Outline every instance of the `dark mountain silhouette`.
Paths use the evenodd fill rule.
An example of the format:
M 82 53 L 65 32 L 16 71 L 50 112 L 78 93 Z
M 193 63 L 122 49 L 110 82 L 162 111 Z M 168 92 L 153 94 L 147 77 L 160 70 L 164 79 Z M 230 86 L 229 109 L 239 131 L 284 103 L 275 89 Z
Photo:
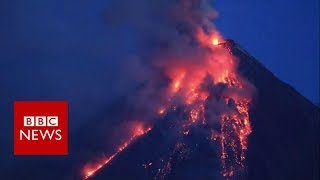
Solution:
M 232 40 L 228 40 L 220 45 L 229 49 L 239 60 L 238 72 L 247 79 L 256 87 L 256 91 L 252 106 L 250 110 L 250 117 L 253 131 L 249 138 L 249 147 L 247 152 L 246 167 L 242 173 L 235 174 L 231 179 L 319 179 L 319 115 L 320 109 L 300 94 L 289 85 L 281 81 L 268 70 L 253 57 Z M 99 171 L 91 178 L 95 180 L 115 179 L 224 179 L 219 172 L 221 171 L 220 162 L 214 150 L 215 146 L 209 143 L 206 138 L 208 136 L 198 129 L 192 129 L 188 136 L 180 137 L 173 133 L 178 130 L 177 126 L 183 110 L 178 108 L 175 112 L 170 112 L 160 121 L 156 124 L 149 134 L 142 137 L 137 140 L 121 153 L 109 164 Z M 188 150 L 182 147 L 176 147 L 176 143 L 183 140 L 185 143 L 180 146 L 188 146 Z M 170 167 L 163 170 L 169 160 L 170 162 Z M 130 114 L 128 110 L 126 115 Z
M 250 137 L 250 146 L 248 150 L 248 171 L 250 179 L 319 179 L 319 119 L 319 108 L 312 103 L 300 94 L 289 85 L 283 82 L 276 77 L 262 65 L 239 46 L 231 41 L 231 47 L 232 53 L 236 55 L 240 60 L 239 68 L 239 72 L 255 85 L 258 91 L 254 106 L 252 108 L 250 114 L 253 127 L 253 131 Z

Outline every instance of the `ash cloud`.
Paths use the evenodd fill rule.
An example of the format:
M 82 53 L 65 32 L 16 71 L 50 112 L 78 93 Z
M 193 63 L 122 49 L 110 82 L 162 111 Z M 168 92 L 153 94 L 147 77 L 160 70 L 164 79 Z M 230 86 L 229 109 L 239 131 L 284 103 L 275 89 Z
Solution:
M 105 23 L 109 26 L 115 28 L 127 28 L 134 32 L 137 46 L 137 51 L 133 58 L 126 62 L 134 64 L 132 69 L 128 68 L 133 75 L 132 77 L 137 77 L 136 81 L 143 83 L 143 88 L 139 89 L 134 95 L 129 95 L 129 104 L 141 110 L 145 109 L 145 112 L 154 112 L 154 108 L 157 108 L 165 102 L 166 94 L 166 87 L 172 79 L 168 76 L 168 72 L 172 66 L 187 68 L 188 73 L 192 73 L 196 76 L 198 71 L 212 71 L 213 73 L 209 74 L 213 80 L 217 78 L 214 73 L 221 74 L 224 69 L 228 69 L 231 63 L 237 63 L 236 58 L 229 62 L 225 61 L 220 63 L 219 55 L 226 53 L 227 50 L 218 50 L 213 52 L 198 39 L 199 31 L 205 34 L 208 34 L 216 31 L 213 22 L 217 16 L 217 12 L 211 6 L 210 1 L 202 0 L 159 0 L 153 1 L 143 0 L 139 0 L 132 4 L 130 0 L 119 0 L 111 2 L 110 6 L 106 8 L 105 19 Z M 245 90 L 234 87 L 227 87 L 211 86 L 213 94 L 220 96 L 231 96 L 245 98 L 249 98 L 253 90 Z M 207 60 L 212 53 L 217 54 L 213 59 L 214 63 L 209 66 Z M 223 111 L 227 111 L 231 108 L 224 103 L 224 107 L 218 107 Z M 148 119 L 156 118 L 150 113 L 142 115 Z M 189 75 L 188 80 L 193 82 L 193 77 Z M 236 65 L 230 69 L 235 71 Z

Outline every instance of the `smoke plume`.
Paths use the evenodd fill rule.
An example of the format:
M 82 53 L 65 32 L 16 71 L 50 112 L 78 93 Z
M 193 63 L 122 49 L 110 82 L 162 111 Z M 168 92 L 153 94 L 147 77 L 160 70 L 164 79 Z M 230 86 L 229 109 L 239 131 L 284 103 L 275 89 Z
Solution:
M 217 16 L 216 12 L 211 6 L 210 1 L 204 0 L 158 0 L 154 1 L 140 0 L 133 2 L 126 0 L 118 0 L 112 2 L 106 11 L 105 23 L 110 27 L 129 30 L 135 34 L 136 53 L 131 55 L 126 62 L 130 64 L 125 66 L 132 79 L 140 84 L 134 91 L 126 95 L 125 106 L 129 108 L 132 117 L 137 117 L 144 125 L 143 135 L 157 122 L 167 118 L 167 114 L 175 114 L 176 133 L 178 137 L 174 150 L 154 178 L 165 179 L 172 171 L 173 156 L 178 153 L 188 156 L 189 152 L 190 144 L 185 141 L 185 137 L 202 131 L 216 148 L 212 150 L 216 151 L 221 162 L 221 177 L 227 177 L 240 176 L 245 170 L 245 152 L 248 147 L 247 139 L 252 130 L 249 119 L 249 108 L 254 87 L 237 73 L 237 60 L 225 46 L 226 42 L 213 24 L 214 20 Z M 106 165 L 123 150 L 121 148 L 112 155 L 99 162 L 97 165 L 85 170 L 85 177 L 90 177 L 101 168 Z M 132 143 L 132 137 L 127 142 Z M 130 118 L 136 121 L 137 118 Z

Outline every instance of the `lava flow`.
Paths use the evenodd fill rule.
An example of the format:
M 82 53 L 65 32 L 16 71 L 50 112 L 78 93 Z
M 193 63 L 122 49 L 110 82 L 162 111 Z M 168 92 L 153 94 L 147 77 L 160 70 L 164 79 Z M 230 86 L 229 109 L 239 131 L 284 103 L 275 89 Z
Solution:
M 249 116 L 249 109 L 251 104 L 254 88 L 238 71 L 238 60 L 232 53 L 232 48 L 228 47 L 228 43 L 217 30 L 213 24 L 216 13 L 210 6 L 210 2 L 206 0 L 179 0 L 173 1 L 144 1 L 151 4 L 150 8 L 158 8 L 154 3 L 159 3 L 164 10 L 155 9 L 155 11 L 150 10 L 151 23 L 143 27 L 151 31 L 146 39 L 152 38 L 152 42 L 145 44 L 153 44 L 148 50 L 150 54 L 140 56 L 145 59 L 146 68 L 151 68 L 144 83 L 134 101 L 129 105 L 138 106 L 141 113 L 149 115 L 141 116 L 146 119 L 166 119 L 168 113 L 172 112 L 177 123 L 180 135 L 173 150 L 163 163 L 155 176 L 156 179 L 167 179 L 173 169 L 172 164 L 176 164 L 190 154 L 189 148 L 198 142 L 186 143 L 185 137 L 192 135 L 195 130 L 205 136 L 217 156 L 221 163 L 219 176 L 228 179 L 232 177 L 241 177 L 245 171 L 245 165 L 246 151 L 248 147 L 248 137 L 252 131 Z M 95 167 L 85 171 L 86 177 L 89 177 L 109 162 L 140 135 L 144 134 L 149 130 L 145 130 L 133 137 L 111 156 L 98 163 Z M 179 158 L 174 158 L 175 154 L 179 154 Z M 180 113 L 174 113 L 178 108 Z
M 117 151 L 110 156 L 102 159 L 98 162 L 92 163 L 87 164 L 83 169 L 84 179 L 87 179 L 95 175 L 95 173 L 99 171 L 101 169 L 106 166 L 119 154 L 124 150 L 133 142 L 139 137 L 143 135 L 148 133 L 151 129 L 150 127 L 146 128 L 145 129 L 142 125 L 138 125 L 136 126 L 134 132 L 130 139 L 129 139 L 122 144 L 118 147 Z
M 192 127 L 201 126 L 209 127 L 211 139 L 213 143 L 219 141 L 221 151 L 220 156 L 221 160 L 222 176 L 229 178 L 233 176 L 236 172 L 239 173 L 244 169 L 245 151 L 247 148 L 247 139 L 252 130 L 249 119 L 249 105 L 251 101 L 251 86 L 237 74 L 237 65 L 235 57 L 226 48 L 221 45 L 225 42 L 221 36 L 217 36 L 218 32 L 214 32 L 212 36 L 206 35 L 200 31 L 198 35 L 199 41 L 202 45 L 210 48 L 210 51 L 193 65 L 188 64 L 178 63 L 168 66 L 164 65 L 166 74 L 171 80 L 168 91 L 168 99 L 166 107 L 170 107 L 183 106 L 188 117 L 182 124 L 181 128 L 182 135 L 188 136 Z M 164 166 L 164 169 L 158 171 L 164 173 L 157 176 L 164 180 L 170 166 Z M 175 99 L 182 98 L 182 102 L 176 104 Z M 164 115 L 163 108 L 158 111 Z M 183 148 L 180 153 L 186 151 Z M 170 164 L 170 157 L 167 164 Z

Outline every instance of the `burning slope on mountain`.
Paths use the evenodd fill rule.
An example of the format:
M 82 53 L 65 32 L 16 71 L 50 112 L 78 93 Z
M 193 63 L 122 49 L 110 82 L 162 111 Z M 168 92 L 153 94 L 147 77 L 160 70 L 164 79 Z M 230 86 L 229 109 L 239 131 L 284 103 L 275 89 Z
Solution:
M 247 52 L 232 40 L 219 44 L 239 58 L 238 71 L 255 85 L 258 94 L 253 98 L 254 104 L 250 109 L 250 123 L 254 128 L 251 134 L 249 147 L 245 154 L 246 176 L 238 176 L 236 171 L 231 179 L 319 179 L 319 108 L 315 106 L 291 87 L 277 78 Z M 139 179 L 224 179 L 217 175 L 220 170 L 221 160 L 216 159 L 215 151 L 221 155 L 219 136 L 214 134 L 210 137 L 213 141 L 209 141 L 210 134 L 204 125 L 194 125 L 184 129 L 181 125 L 191 121 L 187 118 L 189 114 L 184 106 L 166 109 L 161 107 L 159 113 L 162 121 L 158 121 L 150 132 L 131 145 L 116 158 L 111 165 L 101 171 L 93 179 L 97 180 L 110 179 L 129 179 L 133 177 Z M 177 136 L 174 132 L 180 132 Z
M 182 109 L 182 114 L 177 121 L 179 125 L 177 133 L 181 135 L 171 155 L 181 152 L 181 156 L 186 156 L 188 151 L 188 147 L 183 141 L 183 136 L 187 136 L 195 128 L 206 132 L 208 141 L 214 144 L 219 144 L 216 150 L 221 160 L 221 175 L 228 178 L 236 174 L 242 173 L 245 167 L 245 152 L 247 148 L 248 135 L 252 132 L 249 117 L 249 108 L 254 87 L 237 73 L 237 59 L 221 44 L 225 41 L 212 23 L 216 13 L 207 1 L 197 0 L 179 0 L 174 2 L 165 2 L 156 1 L 163 9 L 152 10 L 153 24 L 162 25 L 162 29 L 150 28 L 150 35 L 153 42 L 153 46 L 147 55 L 143 56 L 146 64 L 152 71 L 144 85 L 139 91 L 131 104 L 145 114 L 153 113 L 152 119 L 160 119 L 168 113 L 176 111 L 177 108 Z M 85 178 L 89 177 L 111 161 L 138 136 L 133 134 L 128 143 L 111 156 L 94 165 L 92 169 L 84 168 Z M 164 166 L 159 169 L 155 178 L 164 179 L 171 170 L 171 156 Z M 144 131 L 139 135 L 143 135 L 149 131 Z M 153 4 L 149 2 L 144 2 L 148 5 Z M 159 76 L 162 80 L 158 82 Z M 154 8 L 159 6 L 151 6 Z
M 173 107 L 183 106 L 186 114 L 186 119 L 181 125 L 181 133 L 186 136 L 190 133 L 190 127 L 195 126 L 205 126 L 211 134 L 210 140 L 215 141 L 220 141 L 221 149 L 221 155 L 222 174 L 226 177 L 231 177 L 237 171 L 244 168 L 245 152 L 247 148 L 247 140 L 248 136 L 251 132 L 251 128 L 248 111 L 251 100 L 250 94 L 253 88 L 239 76 L 236 71 L 236 60 L 227 49 L 215 43 L 215 41 L 224 41 L 221 37 L 217 37 L 208 35 L 206 41 L 199 39 L 202 47 L 208 47 L 210 52 L 208 54 L 197 60 L 195 64 L 182 63 L 186 60 L 170 60 L 175 64 L 162 64 L 165 70 L 166 77 L 169 77 L 170 81 L 167 97 L 169 101 L 163 106 L 170 111 Z M 181 147 L 181 142 L 178 142 L 177 147 Z M 161 108 L 159 112 L 164 113 Z M 171 167 L 168 164 L 165 168 Z M 202 33 L 200 37 L 205 37 Z M 160 170 L 166 172 L 169 170 Z M 217 35 L 217 32 L 212 33 Z

